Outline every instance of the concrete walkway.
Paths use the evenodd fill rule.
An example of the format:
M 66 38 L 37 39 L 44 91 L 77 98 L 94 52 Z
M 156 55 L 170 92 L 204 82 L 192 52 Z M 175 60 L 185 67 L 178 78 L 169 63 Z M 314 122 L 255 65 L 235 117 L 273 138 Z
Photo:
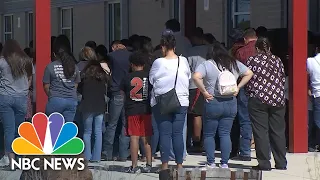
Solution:
M 320 180 L 320 153 L 309 153 L 307 154 L 287 154 L 288 164 L 288 170 L 285 171 L 273 170 L 270 172 L 263 172 L 263 180 Z M 128 174 L 124 172 L 131 164 L 131 160 L 126 162 L 102 162 L 98 164 L 89 164 L 94 176 L 94 180 L 135 180 L 133 179 L 141 180 L 145 180 L 158 179 L 158 174 L 154 173 L 146 174 Z M 188 155 L 184 165 L 186 168 L 193 167 L 199 167 L 203 166 L 206 161 L 206 157 L 202 155 Z M 4 171 L 0 171 L 0 180 L 19 180 L 20 175 L 22 171 L 10 172 Z M 257 161 L 254 159 L 250 162 L 229 161 L 230 168 L 251 168 L 251 166 L 257 165 Z M 156 172 L 160 164 L 160 160 L 156 160 L 153 165 L 153 172 Z M 216 163 L 219 163 L 220 158 L 216 158 Z M 139 162 L 139 165 L 146 165 L 143 163 Z M 252 155 L 255 157 L 255 153 L 253 151 Z M 217 157 L 219 156 L 219 152 L 217 152 Z M 174 165 L 174 162 L 169 163 Z M 272 162 L 273 167 L 275 162 Z

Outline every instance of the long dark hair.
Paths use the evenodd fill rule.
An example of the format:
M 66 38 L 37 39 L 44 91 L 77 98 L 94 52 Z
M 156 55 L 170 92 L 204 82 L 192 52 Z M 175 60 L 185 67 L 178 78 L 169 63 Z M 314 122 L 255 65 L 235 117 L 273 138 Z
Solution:
M 214 60 L 218 66 L 218 67 L 221 66 L 227 69 L 231 72 L 233 72 L 233 70 L 235 70 L 239 73 L 239 69 L 236 62 L 236 59 L 232 57 L 224 47 L 219 43 L 215 43 L 211 45 L 210 46 L 207 53 L 207 59 L 210 60 Z
M 107 82 L 109 77 L 108 76 L 103 69 L 98 61 L 89 61 L 87 65 L 83 70 L 84 74 L 83 73 L 84 80 L 89 80 L 87 79 L 102 81 L 106 83 Z
M 7 40 L 3 48 L 2 54 L 4 58 L 8 64 L 11 70 L 12 75 L 13 79 L 17 79 L 23 77 L 21 76 L 27 75 L 28 77 L 32 76 L 32 61 L 29 57 L 21 48 L 16 40 Z
M 63 72 L 66 79 L 69 79 L 75 75 L 75 63 L 76 61 L 74 57 L 71 52 L 70 44 L 66 43 L 65 38 L 65 37 L 61 35 L 57 37 L 53 45 L 53 52 L 56 58 L 61 61 L 63 68 Z

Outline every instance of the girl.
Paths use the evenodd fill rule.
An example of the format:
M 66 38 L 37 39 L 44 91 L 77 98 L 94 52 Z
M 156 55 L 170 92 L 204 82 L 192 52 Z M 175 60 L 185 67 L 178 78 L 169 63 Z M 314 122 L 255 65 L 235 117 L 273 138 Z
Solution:
M 104 97 L 106 93 L 106 84 L 107 78 L 106 74 L 98 61 L 90 61 L 83 71 L 84 75 L 83 81 L 79 87 L 79 91 L 82 95 L 82 100 L 79 109 L 82 113 L 84 127 L 84 131 L 83 138 L 85 145 L 85 149 L 84 153 L 86 159 L 92 162 L 98 162 L 101 160 L 102 142 L 102 127 L 104 116 L 106 109 L 106 105 Z M 92 129 L 94 125 L 94 135 L 95 143 L 94 141 L 93 151 L 91 151 L 91 141 Z

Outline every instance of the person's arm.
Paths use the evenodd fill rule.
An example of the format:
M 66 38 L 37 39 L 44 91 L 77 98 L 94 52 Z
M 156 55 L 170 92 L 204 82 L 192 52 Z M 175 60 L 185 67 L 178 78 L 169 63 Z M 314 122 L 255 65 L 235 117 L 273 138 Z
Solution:
M 206 101 L 211 100 L 213 99 L 213 95 L 212 95 L 209 93 L 207 91 L 205 87 L 203 81 L 204 76 L 205 78 L 207 71 L 206 73 L 206 68 L 204 63 L 200 64 L 196 69 L 192 76 L 195 84 L 200 91 L 203 95 L 206 100 Z
M 49 68 L 49 66 L 47 66 L 44 72 L 43 81 L 43 87 L 45 92 L 47 96 L 50 96 L 50 88 L 51 78 L 51 74 Z
M 50 94 L 50 89 L 49 91 L 50 85 L 50 84 L 43 83 L 43 87 L 46 94 L 48 97 Z
M 203 82 L 203 78 L 201 73 L 197 72 L 196 71 L 193 75 L 193 79 L 195 84 L 200 91 L 202 93 L 206 93 L 206 90 Z
M 253 76 L 253 72 L 249 69 L 247 71 L 242 74 L 242 78 L 238 85 L 238 87 L 239 89 L 243 87 L 243 86 L 247 84 L 252 77 Z
M 154 86 L 155 76 L 155 75 L 160 68 L 160 64 L 158 59 L 156 60 L 155 60 L 151 67 L 149 74 L 149 81 L 152 86 Z
M 246 66 L 242 63 L 238 61 L 237 60 L 237 65 L 239 69 L 240 75 L 242 78 L 240 82 L 238 84 L 238 89 L 242 88 L 243 86 L 247 84 L 252 77 L 253 76 L 253 72 Z M 250 62 L 250 57 L 247 62 L 247 66 Z

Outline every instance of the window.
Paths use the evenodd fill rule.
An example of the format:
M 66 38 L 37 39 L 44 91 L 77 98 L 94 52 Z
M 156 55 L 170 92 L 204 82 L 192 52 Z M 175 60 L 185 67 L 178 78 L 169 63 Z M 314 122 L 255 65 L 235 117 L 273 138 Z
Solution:
M 27 39 L 28 37 L 27 41 L 28 39 L 27 43 L 31 42 L 33 40 L 34 36 L 34 16 L 33 12 L 28 12 L 27 15 L 27 23 L 28 21 L 27 28 Z
M 13 39 L 13 15 L 4 15 L 4 41 L 6 41 L 10 39 Z
M 109 26 L 109 43 L 110 45 L 112 41 L 117 40 L 121 40 L 122 36 L 121 35 L 122 31 L 121 22 L 121 6 L 120 2 L 115 1 L 117 2 L 112 2 L 108 4 L 108 8 Z
M 73 46 L 73 9 L 71 8 L 62 8 L 60 14 L 61 12 L 60 16 L 61 34 L 66 35 L 69 39 L 71 46 L 71 50 Z
M 248 28 L 250 28 L 250 0 L 232 0 L 232 22 L 233 28 L 239 28 L 244 30 Z

